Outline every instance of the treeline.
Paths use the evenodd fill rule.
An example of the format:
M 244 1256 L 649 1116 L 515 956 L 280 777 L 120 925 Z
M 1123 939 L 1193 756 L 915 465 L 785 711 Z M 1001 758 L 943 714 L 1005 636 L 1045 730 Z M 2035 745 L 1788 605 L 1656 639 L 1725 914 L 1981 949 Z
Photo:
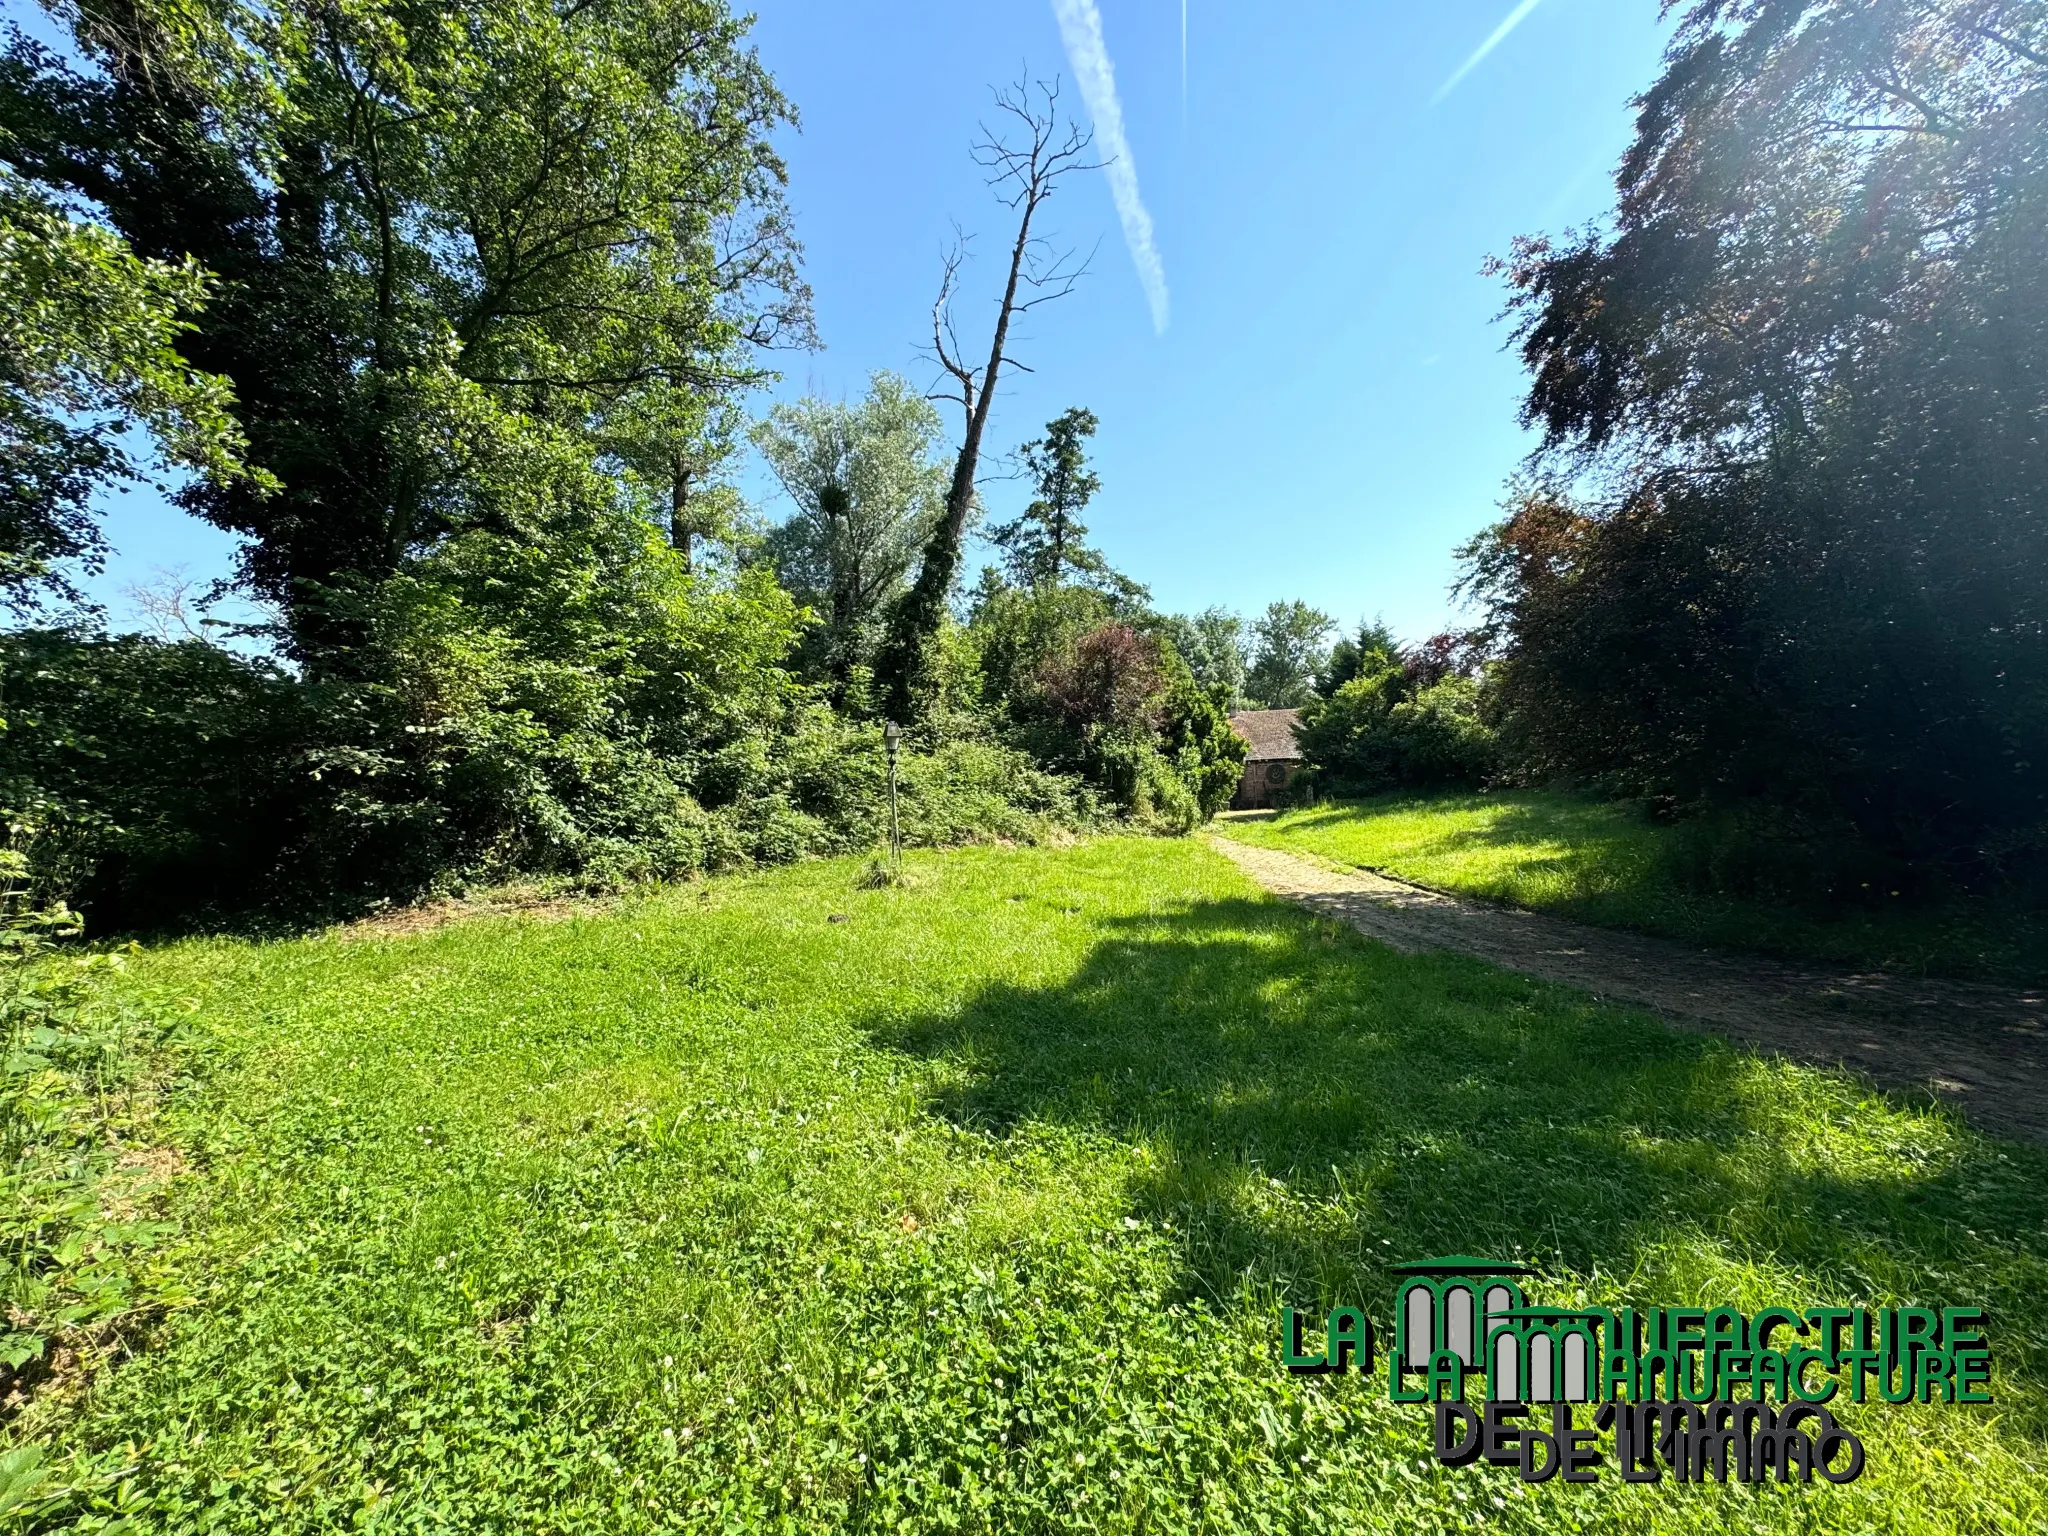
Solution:
M 985 579 L 962 623 L 950 598 L 973 487 L 973 455 L 945 446 L 931 404 L 886 376 L 856 405 L 803 401 L 750 426 L 741 410 L 771 348 L 813 338 L 772 135 L 794 116 L 724 5 L 707 0 L 320 5 L 92 0 L 48 10 L 72 40 L 58 51 L 10 28 L 0 66 L 0 593 L 19 621 L 0 641 L 0 797 L 11 831 L 12 902 L 83 904 L 98 930 L 263 912 L 296 919 L 518 874 L 599 884 L 874 846 L 885 814 L 883 715 L 908 724 L 903 817 L 913 841 L 1033 836 L 1114 816 L 1184 830 L 1227 799 L 1243 749 L 1223 719 L 1230 689 L 1199 682 L 1143 594 L 1086 547 L 1086 413 L 1064 416 L 1029 453 L 1040 496 L 997 535 L 1009 569 Z M 175 470 L 182 507 L 243 541 L 237 590 L 268 611 L 227 649 L 210 634 L 110 636 L 72 585 L 105 556 L 92 497 Z M 729 487 L 729 467 L 751 437 L 790 491 L 796 515 L 766 529 Z M 1054 132 L 1017 162 L 1027 178 L 1083 163 Z M 976 450 L 994 365 L 967 378 Z M 1008 98 L 1026 127 L 1049 128 L 1047 94 Z
M 1557 242 L 1524 241 L 1502 266 L 1531 383 L 1524 412 L 1543 445 L 1500 522 L 1468 547 L 1465 591 L 1485 612 L 1468 645 L 1472 718 L 1491 742 L 1493 781 L 1579 784 L 1642 800 L 1702 830 L 1702 878 L 1836 896 L 2042 880 L 2048 857 L 2048 146 L 2048 11 L 2028 3 L 1816 0 L 1791 4 L 1698 3 L 1685 12 L 1661 78 L 1640 98 L 1636 138 L 1620 166 L 1612 225 Z M 1423 782 L 1468 725 L 1422 655 L 1309 729 L 1325 776 L 1386 785 L 1402 740 L 1424 753 Z

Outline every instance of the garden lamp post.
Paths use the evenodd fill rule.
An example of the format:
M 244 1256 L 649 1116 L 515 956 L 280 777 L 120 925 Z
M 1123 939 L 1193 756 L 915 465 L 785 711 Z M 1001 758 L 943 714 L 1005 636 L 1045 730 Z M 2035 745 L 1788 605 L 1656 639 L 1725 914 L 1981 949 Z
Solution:
M 901 845 L 898 819 L 897 764 L 901 733 L 894 721 L 885 721 L 883 736 L 887 762 L 889 795 L 890 843 L 892 864 L 900 876 L 901 856 Z

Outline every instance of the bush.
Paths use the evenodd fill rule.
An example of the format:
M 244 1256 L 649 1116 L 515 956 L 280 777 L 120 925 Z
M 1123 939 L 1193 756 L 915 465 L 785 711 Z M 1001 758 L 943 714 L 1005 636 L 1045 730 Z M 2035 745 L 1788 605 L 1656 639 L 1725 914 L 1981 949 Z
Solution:
M 1122 812 L 1141 824 L 1182 835 L 1211 817 L 1231 797 L 1247 751 L 1214 698 L 1203 691 L 1165 637 L 1112 620 L 1078 634 L 1043 658 L 1035 669 L 1036 690 L 1012 706 L 1024 718 L 1021 734 L 1042 758 L 1071 764 Z
M 1480 715 L 1480 684 L 1455 674 L 1418 688 L 1408 670 L 1398 663 L 1381 666 L 1340 685 L 1329 699 L 1313 702 L 1303 712 L 1300 739 L 1309 771 L 1296 782 L 1304 792 L 1343 795 L 1371 795 L 1398 788 L 1477 788 L 1496 772 L 1498 755 L 1495 737 Z
M 1201 687 L 1177 656 L 1169 655 L 1171 681 L 1164 707 L 1159 749 L 1193 800 L 1197 823 L 1209 820 L 1229 803 L 1237 788 L 1249 750 L 1249 744 L 1233 729 L 1219 696 Z
M 0 805 L 34 809 L 28 868 L 39 895 L 72 897 L 101 932 L 266 918 L 303 923 L 481 883 L 535 877 L 586 890 L 874 848 L 887 837 L 887 773 L 880 726 L 848 722 L 783 679 L 746 717 L 725 697 L 725 718 L 670 697 L 676 716 L 643 719 L 627 704 L 696 687 L 721 664 L 716 645 L 690 662 L 689 677 L 606 677 L 540 656 L 502 628 L 480 626 L 460 607 L 413 587 L 385 596 L 399 612 L 383 632 L 406 659 L 382 680 L 313 683 L 207 645 L 41 631 L 0 639 L 0 687 L 12 706 L 0 746 Z M 982 738 L 907 744 L 899 764 L 901 829 L 911 845 L 1034 840 L 1101 821 L 1106 808 L 1076 777 L 1042 770 L 1021 750 Z M 749 614 L 745 592 L 714 592 L 705 600 Z M 730 642 L 733 624 L 703 626 Z
M 1078 829 L 1099 823 L 1107 813 L 1099 798 L 1073 776 L 1042 770 L 1021 750 L 983 737 L 921 742 L 908 738 L 898 760 L 899 824 L 905 842 L 913 846 L 945 846 L 1002 839 L 1030 843 L 1040 841 L 1056 829 Z M 887 833 L 887 761 L 879 725 L 849 722 L 822 707 L 810 711 L 763 765 L 760 789 L 778 788 L 832 830 L 820 853 L 858 851 L 880 845 Z
M 5 731 L 0 733 L 0 804 L 28 823 L 26 879 L 36 901 L 70 900 L 95 916 L 95 927 L 143 925 L 184 913 L 235 905 L 276 886 L 284 850 L 305 834 L 317 795 L 339 787 L 322 781 L 322 756 L 315 751 L 319 696 L 270 664 L 241 658 L 201 642 L 165 644 L 136 637 L 110 639 L 64 630 L 29 630 L 0 636 L 0 696 L 6 699 Z

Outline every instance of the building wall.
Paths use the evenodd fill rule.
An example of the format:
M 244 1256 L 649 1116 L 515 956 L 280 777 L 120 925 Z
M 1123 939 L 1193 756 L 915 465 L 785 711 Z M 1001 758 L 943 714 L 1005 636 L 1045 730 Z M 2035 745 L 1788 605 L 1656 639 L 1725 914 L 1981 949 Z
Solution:
M 1246 762 L 1232 809 L 1252 809 L 1272 806 L 1280 792 L 1289 784 L 1300 765 L 1297 761 L 1277 759 L 1254 759 Z

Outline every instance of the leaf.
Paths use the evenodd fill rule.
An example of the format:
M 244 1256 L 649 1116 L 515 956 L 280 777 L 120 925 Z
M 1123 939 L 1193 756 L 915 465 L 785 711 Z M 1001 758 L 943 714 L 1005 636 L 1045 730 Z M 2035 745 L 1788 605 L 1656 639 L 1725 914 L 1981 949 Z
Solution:
M 1260 1403 L 1257 1412 L 1257 1420 L 1270 1449 L 1276 1453 L 1280 1452 L 1287 1438 L 1286 1431 L 1269 1403 Z
M 14 1512 L 30 1501 L 35 1489 L 49 1478 L 50 1470 L 43 1466 L 45 1452 L 42 1446 L 31 1444 L 18 1447 L 0 1454 L 0 1514 Z

